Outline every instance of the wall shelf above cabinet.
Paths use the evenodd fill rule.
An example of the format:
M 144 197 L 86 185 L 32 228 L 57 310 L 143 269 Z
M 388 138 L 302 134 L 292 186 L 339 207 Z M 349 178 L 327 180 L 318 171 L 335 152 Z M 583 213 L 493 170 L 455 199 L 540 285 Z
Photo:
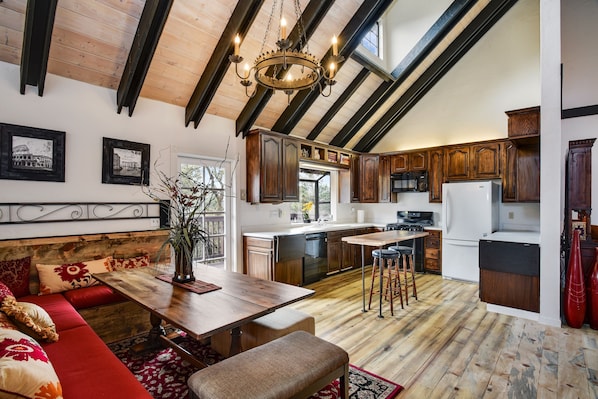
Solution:
M 341 150 L 322 145 L 307 143 L 301 143 L 301 147 L 300 160 L 303 161 L 320 163 L 341 168 L 349 168 L 350 164 L 351 156 L 350 152 L 344 152 Z

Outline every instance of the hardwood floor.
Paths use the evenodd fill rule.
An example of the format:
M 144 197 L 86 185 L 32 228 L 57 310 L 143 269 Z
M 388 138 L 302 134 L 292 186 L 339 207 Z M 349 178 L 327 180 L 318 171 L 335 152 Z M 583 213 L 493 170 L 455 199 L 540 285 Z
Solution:
M 371 310 L 365 313 L 361 312 L 361 271 L 355 270 L 336 275 L 308 286 L 317 292 L 314 296 L 292 306 L 313 315 L 316 320 L 316 335 L 340 346 L 349 353 L 351 363 L 405 386 L 400 398 L 598 398 L 598 331 L 590 329 L 586 324 L 583 329 L 557 328 L 519 318 L 486 312 L 485 303 L 478 301 L 478 285 L 446 280 L 437 275 L 421 274 L 417 276 L 418 301 L 412 298 L 403 310 L 395 299 L 395 315 L 391 317 L 388 302 L 383 305 L 384 319 L 378 318 L 378 301 L 373 301 Z

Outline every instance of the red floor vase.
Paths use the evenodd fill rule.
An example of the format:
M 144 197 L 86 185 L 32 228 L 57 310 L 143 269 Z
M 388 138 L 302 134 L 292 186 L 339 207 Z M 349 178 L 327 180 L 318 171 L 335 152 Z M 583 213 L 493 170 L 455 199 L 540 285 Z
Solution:
M 565 284 L 564 301 L 564 314 L 567 325 L 573 328 L 581 328 L 585 319 L 586 309 L 586 291 L 584 281 L 583 271 L 581 259 L 580 242 L 580 232 L 574 229 L 574 234 L 572 242 Z
M 589 278 L 588 285 L 587 297 L 588 313 L 589 324 L 592 329 L 598 329 L 598 246 L 595 250 L 595 261 Z

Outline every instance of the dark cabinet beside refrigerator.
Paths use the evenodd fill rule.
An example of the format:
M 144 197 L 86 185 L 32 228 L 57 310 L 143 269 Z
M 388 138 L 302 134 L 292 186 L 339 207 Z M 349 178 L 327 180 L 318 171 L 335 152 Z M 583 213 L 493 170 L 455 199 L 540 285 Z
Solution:
M 540 268 L 540 252 L 539 245 L 533 244 L 497 241 L 479 240 L 479 259 L 480 273 L 479 290 L 480 300 L 492 304 L 535 312 L 539 312 L 540 308 L 539 284 Z

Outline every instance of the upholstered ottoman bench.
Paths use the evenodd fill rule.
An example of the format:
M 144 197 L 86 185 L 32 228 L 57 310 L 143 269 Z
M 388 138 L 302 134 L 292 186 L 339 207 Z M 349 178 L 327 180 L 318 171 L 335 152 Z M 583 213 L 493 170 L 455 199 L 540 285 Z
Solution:
M 348 398 L 348 377 L 349 357 L 346 351 L 335 345 L 304 331 L 297 331 L 234 356 L 194 373 L 188 380 L 190 399 L 229 399 L 233 398 L 256 399 L 270 399 L 307 398 L 337 378 L 340 378 L 340 390 L 341 398 Z
M 302 330 L 315 335 L 315 320 L 313 316 L 289 307 L 284 307 L 248 323 L 241 328 L 241 344 L 243 350 L 250 349 L 281 337 L 291 332 Z M 211 337 L 211 348 L 224 356 L 228 356 L 229 354 L 231 339 L 230 332 L 222 332 Z

